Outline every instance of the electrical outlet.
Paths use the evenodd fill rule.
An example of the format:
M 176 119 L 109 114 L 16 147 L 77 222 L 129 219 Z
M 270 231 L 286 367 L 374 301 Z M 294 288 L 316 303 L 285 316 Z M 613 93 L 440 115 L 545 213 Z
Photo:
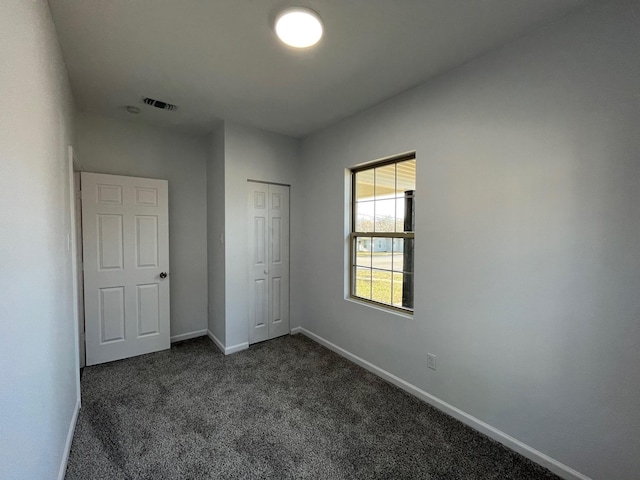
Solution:
M 436 370 L 436 355 L 429 353 L 427 355 L 427 364 L 428 368 L 433 369 L 431 370 Z

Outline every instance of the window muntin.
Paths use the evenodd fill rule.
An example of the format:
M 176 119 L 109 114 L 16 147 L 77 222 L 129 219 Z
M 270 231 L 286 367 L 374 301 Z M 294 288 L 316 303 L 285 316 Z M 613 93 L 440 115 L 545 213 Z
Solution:
M 416 164 L 415 155 L 410 155 L 352 170 L 352 201 L 350 247 L 351 251 L 350 260 L 351 277 L 350 293 L 351 297 L 360 299 L 406 312 L 413 312 L 414 203 L 415 193 L 415 172 Z

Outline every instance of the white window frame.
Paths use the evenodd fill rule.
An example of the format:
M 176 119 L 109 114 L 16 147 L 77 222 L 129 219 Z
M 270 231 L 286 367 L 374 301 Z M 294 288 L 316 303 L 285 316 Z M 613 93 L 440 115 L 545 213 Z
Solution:
M 371 170 L 388 165 L 400 163 L 405 161 L 416 160 L 416 154 L 413 152 L 356 167 L 350 169 L 350 202 L 349 209 L 350 213 L 349 232 L 349 298 L 356 301 L 363 302 L 379 307 L 406 314 L 413 315 L 414 311 L 414 303 L 415 283 L 413 283 L 411 296 L 412 308 L 400 307 L 395 305 L 377 301 L 359 296 L 355 295 L 356 287 L 356 272 L 357 238 L 362 237 L 374 239 L 377 238 L 392 238 L 411 239 L 415 240 L 415 226 L 414 231 L 406 232 L 364 232 L 356 231 L 356 206 L 357 202 L 356 191 L 356 174 L 364 171 Z M 411 269 L 415 280 L 415 259 Z M 414 242 L 414 259 L 415 257 L 415 241 Z M 415 205 L 415 192 L 414 194 L 414 207 Z

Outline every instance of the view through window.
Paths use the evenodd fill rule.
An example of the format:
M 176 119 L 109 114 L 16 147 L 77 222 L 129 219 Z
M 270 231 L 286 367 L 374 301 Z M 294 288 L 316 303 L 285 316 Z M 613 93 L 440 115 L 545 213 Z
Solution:
M 413 308 L 415 185 L 416 160 L 414 154 L 352 170 L 352 186 L 351 265 L 351 296 L 400 310 L 412 312 Z

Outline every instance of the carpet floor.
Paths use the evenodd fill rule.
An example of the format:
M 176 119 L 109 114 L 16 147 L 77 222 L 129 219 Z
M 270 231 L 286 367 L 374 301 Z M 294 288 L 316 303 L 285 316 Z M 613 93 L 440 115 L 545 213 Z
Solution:
M 170 350 L 87 368 L 82 375 L 82 403 L 67 469 L 66 480 L 135 479 L 457 479 L 473 480 L 504 479 L 559 479 L 555 475 L 301 335 L 272 340 L 226 357 L 205 337 L 174 344 Z

